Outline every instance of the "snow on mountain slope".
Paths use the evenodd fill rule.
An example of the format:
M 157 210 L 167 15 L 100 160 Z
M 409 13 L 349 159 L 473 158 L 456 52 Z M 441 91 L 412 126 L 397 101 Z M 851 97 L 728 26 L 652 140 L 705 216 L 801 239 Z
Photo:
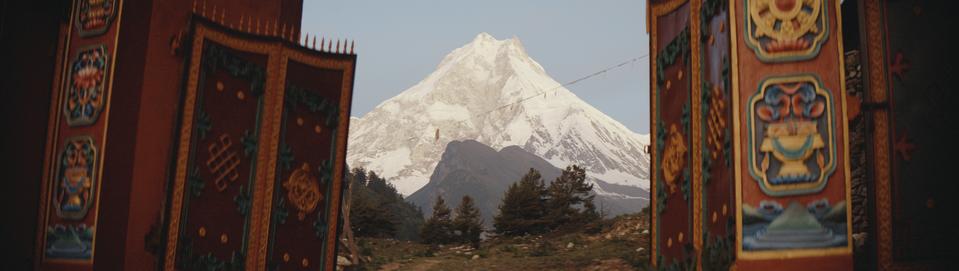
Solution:
M 528 56 L 519 39 L 498 40 L 482 32 L 470 43 L 449 53 L 429 76 L 400 94 L 385 101 L 362 117 L 351 120 L 347 161 L 351 167 L 363 167 L 389 179 L 399 192 L 407 196 L 424 186 L 428 181 L 447 144 L 453 140 L 472 139 L 497 149 L 515 144 L 561 168 L 573 163 L 586 167 L 588 175 L 611 183 L 648 189 L 648 171 L 649 159 L 643 149 L 649 142 L 648 135 L 637 134 L 580 99 L 548 75 L 542 66 Z M 535 95 L 539 96 L 510 106 L 521 99 Z

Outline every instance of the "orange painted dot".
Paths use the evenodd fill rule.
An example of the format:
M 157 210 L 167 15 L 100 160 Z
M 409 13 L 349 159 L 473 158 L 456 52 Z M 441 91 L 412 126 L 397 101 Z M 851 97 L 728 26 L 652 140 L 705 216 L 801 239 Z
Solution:
M 725 29 L 725 22 L 720 22 L 719 28 L 719 32 L 722 33 L 724 33 Z
M 668 238 L 667 243 L 667 248 L 670 248 L 672 245 L 672 238 Z
M 290 261 L 290 257 L 289 253 L 284 253 L 282 257 L 282 258 L 284 262 L 288 262 Z
M 714 224 L 717 220 L 718 216 L 717 212 L 714 211 L 712 215 L 712 221 Z
M 207 231 L 204 226 L 203 228 L 202 225 L 198 230 L 198 235 L 201 237 L 205 237 L 207 232 Z
M 309 265 L 309 260 L 305 258 L 303 258 L 301 262 L 301 265 L 304 267 L 308 267 Z
M 298 126 L 302 126 L 304 122 L 304 121 L 301 117 L 297 117 L 296 122 Z
M 320 133 L 322 132 L 322 127 L 319 125 L 315 125 L 314 128 L 315 133 L 319 134 Z
M 220 242 L 223 244 L 226 244 L 228 241 L 228 236 L 225 234 L 221 234 L 220 238 Z
M 684 74 L 682 70 L 679 70 L 677 76 L 678 79 L 681 80 L 682 80 Z
M 244 100 L 245 98 L 245 93 L 241 91 L 237 91 L 237 94 L 236 95 L 239 100 Z
M 727 215 L 727 206 L 725 203 L 722 207 L 722 215 L 725 215 L 723 216 Z
M 671 85 L 671 81 L 670 80 L 666 80 L 665 86 L 667 90 L 670 89 Z
M 216 81 L 216 90 L 219 92 L 224 90 L 224 86 L 223 83 L 218 81 L 217 83 Z
M 678 242 L 683 242 L 684 238 L 684 235 L 681 231 L 678 235 Z

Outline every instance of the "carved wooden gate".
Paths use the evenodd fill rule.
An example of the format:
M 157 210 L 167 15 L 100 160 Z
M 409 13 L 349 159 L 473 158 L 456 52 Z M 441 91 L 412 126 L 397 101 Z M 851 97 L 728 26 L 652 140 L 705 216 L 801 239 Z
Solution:
M 192 29 L 184 90 L 183 94 L 169 210 L 164 270 L 322 270 L 331 269 L 334 263 L 346 149 L 346 141 L 356 56 L 338 44 L 337 52 L 322 52 L 297 45 L 285 30 L 266 28 L 269 37 L 236 31 L 195 16 Z
M 839 1 L 821 0 L 791 1 L 748 0 L 710 1 L 663 0 L 650 2 L 649 29 L 651 37 L 652 69 L 652 158 L 653 218 L 652 265 L 664 270 L 727 269 L 733 264 L 738 270 L 807 270 L 810 263 L 828 270 L 847 270 L 852 268 L 852 247 L 850 235 L 848 140 Z

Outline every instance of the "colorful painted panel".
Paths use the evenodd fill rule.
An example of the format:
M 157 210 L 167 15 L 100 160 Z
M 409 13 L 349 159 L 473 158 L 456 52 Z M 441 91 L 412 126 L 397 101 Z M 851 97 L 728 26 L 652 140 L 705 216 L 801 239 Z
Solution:
M 47 258 L 54 259 L 87 260 L 92 259 L 95 228 L 94 224 L 88 224 L 86 218 L 97 197 L 99 178 L 96 174 L 98 163 L 98 150 L 91 137 L 83 136 L 78 136 L 66 140 L 59 156 L 53 198 L 56 216 L 51 223 L 46 226 L 44 253 Z
M 817 56 L 829 30 L 827 21 L 825 0 L 745 0 L 744 7 L 746 13 L 744 25 L 746 43 L 755 53 L 760 60 L 766 62 L 778 62 L 806 60 Z
M 344 144 L 346 139 L 340 134 L 346 121 L 340 117 L 340 102 L 344 95 L 345 71 L 341 69 L 321 69 L 290 60 L 287 65 L 286 84 L 275 179 L 270 230 L 270 249 L 267 254 L 267 267 L 272 270 L 324 270 L 327 252 L 333 250 L 327 241 L 335 235 L 336 216 L 331 215 L 332 207 L 338 206 L 339 188 L 333 184 L 342 182 L 342 176 L 335 173 L 343 171 L 344 153 L 338 153 L 338 146 Z
M 243 268 L 245 260 L 258 149 L 259 124 L 263 105 L 266 76 L 266 56 L 234 50 L 208 40 L 203 46 L 198 72 L 195 107 L 188 109 L 193 117 L 189 140 L 189 159 L 181 170 L 185 170 L 186 175 L 182 211 L 179 215 L 179 238 L 176 248 L 176 267 L 186 270 L 211 270 L 221 268 L 230 269 Z
M 55 189 L 54 200 L 57 216 L 69 220 L 81 220 L 85 217 L 95 198 L 95 187 L 98 183 L 98 176 L 94 176 L 97 160 L 97 150 L 91 137 L 78 137 L 76 138 L 68 139 L 60 158 L 60 162 L 57 175 L 58 185 Z
M 757 91 L 749 100 L 746 113 L 747 125 L 747 153 L 751 176 L 757 181 L 764 193 L 774 196 L 809 194 L 821 191 L 825 186 L 828 179 L 836 167 L 836 143 L 833 100 L 831 92 L 823 88 L 819 79 L 813 75 L 798 75 L 796 76 L 774 77 L 764 80 Z
M 71 126 L 83 126 L 93 124 L 98 118 L 105 104 L 105 87 L 108 62 L 108 52 L 104 45 L 96 45 L 80 51 L 72 61 L 69 71 L 67 87 L 64 94 L 66 102 L 63 109 L 66 121 Z
M 694 203 L 693 176 L 693 140 L 692 120 L 694 112 L 692 106 L 692 72 L 690 20 L 690 4 L 680 1 L 669 1 L 653 6 L 652 28 L 654 60 L 654 85 L 652 90 L 654 142 L 652 163 L 653 201 L 651 207 L 654 219 L 653 232 L 653 264 L 661 269 L 676 270 L 689 270 L 695 268 L 696 260 L 694 245 L 693 221 Z
M 839 1 L 807 0 L 746 0 L 730 2 L 730 30 L 733 122 L 732 126 L 735 202 L 731 211 L 735 212 L 736 255 L 734 264 L 738 270 L 767 270 L 793 266 L 787 270 L 802 270 L 806 265 L 828 270 L 851 270 L 853 260 L 850 234 L 848 137 L 845 106 L 846 100 L 843 69 L 843 44 L 841 35 L 827 36 L 841 29 Z
M 700 118 L 699 126 L 703 137 L 700 141 L 702 168 L 701 180 L 702 184 L 700 220 L 702 229 L 702 240 L 701 263 L 703 270 L 727 270 L 734 259 L 735 235 L 735 206 L 733 185 L 732 146 L 732 109 L 731 62 L 728 1 L 710 0 L 702 3 L 700 12 L 701 28 L 701 36 L 699 40 L 701 53 Z
M 112 22 L 116 9 L 116 0 L 79 0 L 78 13 L 76 25 L 78 32 L 81 37 L 93 37 L 105 33 Z
M 118 28 L 110 23 L 121 8 L 123 1 L 108 0 L 104 1 L 73 1 L 67 27 L 60 33 L 62 42 L 56 57 L 61 60 L 57 67 L 53 90 L 50 111 L 51 116 L 47 141 L 41 197 L 40 218 L 37 234 L 38 245 L 37 256 L 39 270 L 92 270 L 97 244 L 98 222 L 100 218 L 101 190 L 110 183 L 103 183 L 104 170 L 110 165 L 104 165 L 110 112 L 111 86 L 116 59 L 116 47 Z

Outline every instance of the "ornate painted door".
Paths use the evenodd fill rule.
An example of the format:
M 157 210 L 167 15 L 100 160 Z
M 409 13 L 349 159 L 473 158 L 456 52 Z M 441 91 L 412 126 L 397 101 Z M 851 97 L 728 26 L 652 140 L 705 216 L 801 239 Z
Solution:
M 321 52 L 295 44 L 292 34 L 267 27 L 264 35 L 245 33 L 251 29 L 231 29 L 196 16 L 192 25 L 192 36 L 180 117 L 174 174 L 170 196 L 168 226 L 164 270 L 323 270 L 333 267 L 341 191 L 344 173 L 345 150 L 355 57 L 340 46 L 337 52 Z
M 72 1 L 68 25 L 63 34 L 62 52 L 58 53 L 59 60 L 49 124 L 41 199 L 38 240 L 37 268 L 47 270 L 92 270 L 97 248 L 97 237 L 104 233 L 99 231 L 98 217 L 101 213 L 101 194 L 103 185 L 105 150 L 111 113 L 111 102 L 119 39 L 120 23 L 122 16 L 123 0 L 108 0 L 104 1 Z
M 650 140 L 655 143 L 651 151 L 651 167 L 653 171 L 651 182 L 653 199 L 651 209 L 653 220 L 651 261 L 660 268 L 671 270 L 689 270 L 695 267 L 697 258 L 693 240 L 694 222 L 694 198 L 698 197 L 693 190 L 693 145 L 695 141 L 693 137 L 694 99 L 692 77 L 691 40 L 690 3 L 683 1 L 665 1 L 651 5 L 650 23 L 652 62 L 651 88 L 653 114 L 651 122 L 654 132 Z
M 959 204 L 953 197 L 959 186 L 955 181 L 950 163 L 957 150 L 948 143 L 959 136 L 956 130 L 949 127 L 957 113 L 957 107 L 953 103 L 959 98 L 949 86 L 949 81 L 955 73 L 956 50 L 944 41 L 943 29 L 954 24 L 955 1 L 863 0 L 861 6 L 864 25 L 864 63 L 866 89 L 863 110 L 867 119 L 867 148 L 869 173 L 874 183 L 874 235 L 868 238 L 876 244 L 875 270 L 948 270 L 959 250 L 955 244 L 959 241 L 954 232 L 959 225 L 949 214 L 955 213 Z

